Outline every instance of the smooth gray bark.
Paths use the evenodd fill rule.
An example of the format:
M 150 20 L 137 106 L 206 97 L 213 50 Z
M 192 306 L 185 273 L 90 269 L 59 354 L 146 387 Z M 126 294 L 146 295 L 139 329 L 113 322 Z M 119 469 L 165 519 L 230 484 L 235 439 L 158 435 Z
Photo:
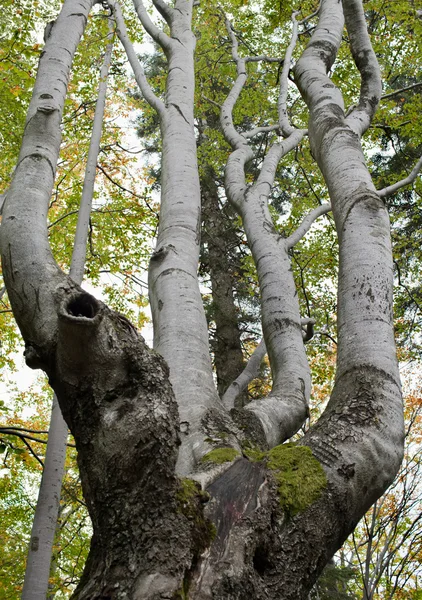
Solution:
M 45 600 L 47 595 L 53 545 L 56 532 L 58 514 L 60 505 L 61 489 L 66 455 L 68 432 L 68 427 L 61 413 L 56 395 L 54 395 L 49 428 L 49 433 L 43 472 L 32 527 L 27 559 L 22 597 L 23 600 Z

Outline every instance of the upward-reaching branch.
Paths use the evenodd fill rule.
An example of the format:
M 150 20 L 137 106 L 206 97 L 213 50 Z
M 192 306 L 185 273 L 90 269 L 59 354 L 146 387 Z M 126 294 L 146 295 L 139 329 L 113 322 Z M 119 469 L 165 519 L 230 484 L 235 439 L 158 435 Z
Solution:
M 236 130 L 233 121 L 233 109 L 238 99 L 247 79 L 246 60 L 240 57 L 238 50 L 238 42 L 230 22 L 227 18 L 225 22 L 228 34 L 231 41 L 231 51 L 233 60 L 236 65 L 237 77 L 221 108 L 220 119 L 224 135 L 226 139 L 233 149 L 238 149 L 247 144 L 245 137 Z
M 358 137 L 365 130 L 379 99 L 377 70 L 364 23 L 361 0 L 344 0 L 353 51 L 362 75 L 361 102 L 352 119 L 345 117 L 342 95 L 327 75 L 334 61 L 342 39 L 343 25 L 342 7 L 337 0 L 323 0 L 318 24 L 309 43 L 295 67 L 296 81 L 310 111 L 309 131 L 312 150 L 328 186 L 339 243 L 338 324 L 337 368 L 335 385 L 327 408 L 318 422 L 302 438 L 324 466 L 329 480 L 330 500 L 326 497 L 326 506 L 315 513 L 313 518 L 320 519 L 330 504 L 334 515 L 336 503 L 347 497 L 347 508 L 327 526 L 322 528 L 318 543 L 333 550 L 339 547 L 354 525 L 393 479 L 400 463 L 403 444 L 403 422 L 401 395 L 392 324 L 392 287 L 393 275 L 388 214 L 376 191 L 368 171 Z M 301 535 L 306 531 L 304 519 Z
M 54 393 L 44 467 L 32 527 L 22 595 L 22 600 L 43 600 L 47 597 L 53 544 L 57 526 L 58 511 L 60 506 L 61 490 L 66 454 L 68 427 L 62 415 L 56 394 Z M 85 264 L 87 240 L 99 149 L 104 116 L 109 71 L 113 48 L 114 20 L 110 19 L 109 26 L 108 42 L 100 71 L 99 86 L 86 167 L 70 269 L 70 275 L 78 284 L 82 283 Z
M 153 0 L 153 3 L 155 7 L 160 13 L 169 25 L 170 25 L 172 17 L 174 13 L 174 10 L 163 0 Z
M 137 83 L 142 94 L 151 107 L 155 109 L 161 118 L 165 118 L 166 110 L 164 103 L 155 95 L 150 86 L 131 42 L 128 36 L 124 20 L 119 3 L 115 0 L 108 0 L 108 4 L 112 7 L 115 16 L 117 27 L 117 33 L 127 55 Z
M 356 65 L 361 75 L 361 83 L 360 96 L 358 105 L 350 114 L 346 119 L 347 124 L 360 136 L 367 130 L 370 124 L 378 106 L 382 91 L 381 75 L 377 59 L 371 43 L 367 28 L 363 6 L 361 0 L 343 0 L 343 7 L 346 25 L 350 40 L 350 47 Z
M 280 129 L 284 136 L 289 136 L 294 130 L 288 119 L 287 106 L 287 92 L 289 79 L 288 76 L 291 64 L 292 55 L 297 42 L 298 30 L 298 23 L 296 19 L 297 12 L 293 12 L 291 20 L 293 25 L 292 31 L 291 40 L 286 52 L 280 77 L 280 86 L 278 104 L 278 116 Z
M 331 204 L 324 204 L 317 207 L 312 211 L 308 214 L 305 217 L 300 225 L 286 240 L 287 245 L 289 249 L 293 248 L 295 244 L 299 242 L 309 230 L 312 225 L 319 216 L 326 214 L 331 211 Z
M 160 29 L 154 24 L 149 15 L 142 0 L 133 0 L 134 5 L 139 18 L 143 26 L 147 32 L 153 39 L 164 51 L 168 52 L 170 49 L 172 44 L 172 40 Z M 164 2 L 160 2 L 160 5 L 165 3 Z
M 261 297 L 263 334 L 268 351 L 273 378 L 272 392 L 266 399 L 252 402 L 245 407 L 243 418 L 250 419 L 252 427 L 261 427 L 266 444 L 272 446 L 290 437 L 301 427 L 307 416 L 308 410 L 307 405 L 310 393 L 310 374 L 303 343 L 299 308 L 294 280 L 292 276 L 287 244 L 275 230 L 268 204 L 268 200 L 280 159 L 300 142 L 307 131 L 295 129 L 288 124 L 286 104 L 287 80 L 290 60 L 296 38 L 297 25 L 295 25 L 291 43 L 284 63 L 280 93 L 278 127 L 289 137 L 281 143 L 273 143 L 264 159 L 256 184 L 247 187 L 245 183 L 245 165 L 253 156 L 246 137 L 237 132 L 233 123 L 232 114 L 235 104 L 246 81 L 246 60 L 239 56 L 237 40 L 230 23 L 227 19 L 226 26 L 232 45 L 232 56 L 237 68 L 237 78 L 224 104 L 221 113 L 221 123 L 226 140 L 231 144 L 233 151 L 227 163 L 225 178 L 227 196 L 241 216 L 250 248 L 257 268 Z

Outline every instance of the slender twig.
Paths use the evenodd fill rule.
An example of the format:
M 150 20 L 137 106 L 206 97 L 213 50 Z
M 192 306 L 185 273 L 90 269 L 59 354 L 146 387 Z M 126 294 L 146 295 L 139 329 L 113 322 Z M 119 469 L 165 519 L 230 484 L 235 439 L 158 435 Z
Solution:
M 305 17 L 300 21 L 297 23 L 300 25 L 302 25 L 308 22 L 309 20 L 318 15 L 319 12 L 321 7 L 321 3 L 320 2 L 317 8 L 314 12 L 309 15 Z
M 409 175 L 405 178 L 396 183 L 386 187 L 378 191 L 378 194 L 381 198 L 386 197 L 394 193 L 403 187 L 412 183 L 416 178 L 422 168 L 422 155 Z
M 145 196 L 141 196 L 130 190 L 119 183 L 112 178 L 105 170 L 100 164 L 97 164 L 97 168 L 101 171 L 108 180 L 121 190 L 126 192 L 130 194 L 134 197 L 138 199 L 143 201 L 151 212 L 158 218 L 159 216 L 157 212 L 150 205 L 147 200 Z
M 18 437 L 23 440 L 25 439 L 33 441 L 38 443 L 47 444 L 47 440 L 39 439 L 41 438 L 36 438 L 23 432 L 24 430 L 19 430 L 19 428 L 7 427 L 0 427 L 0 432 L 4 435 L 14 435 Z M 68 443 L 67 446 L 74 448 L 77 447 L 73 444 Z M 49 432 L 36 432 L 42 434 L 46 434 Z
M 24 428 L 25 427 L 14 426 L 0 425 L 0 431 L 6 429 L 12 430 L 21 431 L 28 433 L 32 433 L 45 435 L 49 434 L 48 433 L 47 429 L 46 431 Z
M 77 210 L 71 211 L 60 217 L 55 221 L 54 222 L 49 224 L 48 226 L 48 230 L 49 229 L 57 224 L 61 221 L 68 217 L 79 213 L 79 209 Z
M 326 214 L 331 211 L 331 204 L 322 204 L 314 209 L 309 213 L 305 216 L 302 222 L 299 226 L 286 240 L 288 249 L 290 249 L 301 240 L 308 231 L 317 218 L 321 216 Z
M 422 81 L 417 83 L 413 84 L 400 89 L 395 91 L 381 96 L 380 100 L 383 100 L 388 99 L 404 92 L 413 89 L 422 85 Z

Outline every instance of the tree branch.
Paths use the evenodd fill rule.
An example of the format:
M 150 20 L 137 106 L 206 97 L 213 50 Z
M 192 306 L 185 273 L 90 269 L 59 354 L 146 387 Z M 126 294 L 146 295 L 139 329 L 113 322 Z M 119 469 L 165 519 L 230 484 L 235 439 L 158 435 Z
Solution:
M 133 0 L 134 6 L 140 20 L 147 33 L 152 37 L 154 41 L 158 43 L 164 51 L 169 51 L 172 45 L 172 40 L 161 30 L 154 24 L 150 18 L 142 0 Z
M 144 201 L 146 205 L 153 215 L 154 214 L 158 219 L 158 214 L 156 210 L 153 209 L 147 201 L 145 196 L 140 196 L 140 195 L 125 187 L 112 178 L 103 167 L 99 164 L 97 164 L 97 167 L 110 182 L 121 190 L 127 193 L 140 200 Z
M 248 384 L 258 376 L 261 363 L 266 353 L 266 348 L 265 341 L 262 339 L 251 355 L 245 368 L 235 380 L 231 384 L 223 395 L 221 399 L 223 403 L 228 410 L 234 408 L 234 404 L 237 397 L 247 388 Z
M 279 143 L 273 145 L 268 152 L 263 161 L 260 173 L 257 179 L 256 185 L 266 184 L 271 188 L 274 182 L 277 169 L 280 160 L 298 145 L 306 134 L 308 130 L 304 130 L 292 128 L 292 132 L 286 139 Z
M 152 1 L 154 5 L 157 10 L 169 25 L 170 25 L 172 17 L 173 17 L 174 11 L 164 0 L 152 0 Z
M 39 443 L 43 444 L 47 444 L 48 442 L 47 440 L 39 439 L 27 434 L 26 431 L 32 431 L 18 428 L 10 427 L 4 427 L 0 426 L 0 433 L 4 435 L 15 435 L 23 440 L 25 439 L 33 441 Z M 67 446 L 74 448 L 77 446 L 68 443 Z M 42 433 L 46 434 L 49 432 L 35 432 L 42 434 Z
M 409 175 L 405 178 L 397 182 L 378 191 L 378 195 L 382 198 L 386 197 L 393 194 L 403 187 L 413 183 L 418 175 L 422 167 L 422 155 L 417 162 L 415 166 Z
M 83 186 L 75 235 L 70 270 L 70 275 L 78 284 L 82 283 L 85 264 L 88 233 L 95 184 L 96 168 L 100 145 L 103 124 L 109 73 L 114 43 L 114 19 L 109 18 L 109 31 L 107 37 L 108 41 L 101 68 L 99 81 L 98 92 L 86 165 Z
M 331 211 L 331 204 L 324 204 L 317 207 L 313 210 L 307 215 L 305 217 L 300 225 L 286 240 L 287 245 L 290 250 L 293 246 L 299 242 L 309 230 L 312 225 L 318 217 L 326 214 Z
M 287 104 L 288 76 L 293 52 L 297 42 L 298 34 L 298 24 L 296 20 L 297 12 L 293 12 L 291 19 L 293 25 L 291 39 L 290 43 L 286 51 L 280 78 L 280 86 L 278 104 L 278 116 L 280 128 L 284 136 L 288 136 L 292 134 L 294 130 L 293 126 L 290 124 L 287 113 Z
M 142 94 L 151 107 L 155 109 L 161 118 L 165 117 L 167 113 L 164 103 L 154 93 L 148 82 L 141 64 L 140 63 L 132 44 L 129 39 L 120 6 L 116 0 L 109 0 L 108 3 L 112 9 L 116 20 L 118 36 L 126 52 L 137 83 Z
M 236 65 L 237 74 L 237 78 L 233 86 L 225 100 L 221 108 L 220 120 L 224 136 L 227 142 L 231 145 L 233 149 L 239 149 L 247 144 L 245 137 L 237 131 L 233 123 L 233 119 L 232 112 L 247 79 L 246 64 L 245 59 L 240 57 L 238 51 L 238 42 L 229 20 L 226 18 L 225 24 L 232 46 L 232 57 Z
M 274 124 L 276 125 L 273 125 L 257 127 L 247 132 L 243 133 L 243 136 L 247 139 L 249 139 L 261 133 L 267 133 L 275 131 L 275 132 L 279 132 L 280 128 L 279 124 Z
M 422 85 L 422 81 L 417 83 L 413 84 L 400 89 L 395 91 L 381 96 L 380 99 L 381 100 L 389 99 L 390 98 L 409 90 L 413 89 Z
M 251 62 L 261 62 L 278 63 L 282 63 L 283 59 L 275 57 L 271 57 L 267 55 L 259 55 L 257 56 L 249 56 L 245 57 L 245 61 L 246 63 Z
M 349 126 L 360 136 L 367 130 L 375 113 L 378 106 L 382 91 L 382 84 L 380 71 L 378 62 L 369 37 L 362 2 L 361 0 L 343 0 L 343 8 L 346 26 L 350 40 L 350 47 L 356 65 L 361 75 L 361 82 L 360 97 L 358 105 L 345 120 Z

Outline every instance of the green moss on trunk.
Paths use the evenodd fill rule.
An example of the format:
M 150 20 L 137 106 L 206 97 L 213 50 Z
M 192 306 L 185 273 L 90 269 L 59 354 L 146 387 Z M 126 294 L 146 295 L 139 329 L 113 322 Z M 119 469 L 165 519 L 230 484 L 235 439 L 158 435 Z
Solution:
M 236 449 L 228 447 L 222 448 L 217 448 L 209 452 L 202 457 L 202 462 L 211 462 L 217 464 L 222 464 L 226 462 L 230 462 L 234 460 L 238 456 L 240 456 L 240 454 Z
M 289 517 L 303 511 L 317 500 L 320 496 L 327 483 L 325 472 L 309 447 L 289 443 L 280 445 L 269 451 L 267 455 L 268 459 L 267 466 L 272 472 L 277 483 L 280 505 Z

